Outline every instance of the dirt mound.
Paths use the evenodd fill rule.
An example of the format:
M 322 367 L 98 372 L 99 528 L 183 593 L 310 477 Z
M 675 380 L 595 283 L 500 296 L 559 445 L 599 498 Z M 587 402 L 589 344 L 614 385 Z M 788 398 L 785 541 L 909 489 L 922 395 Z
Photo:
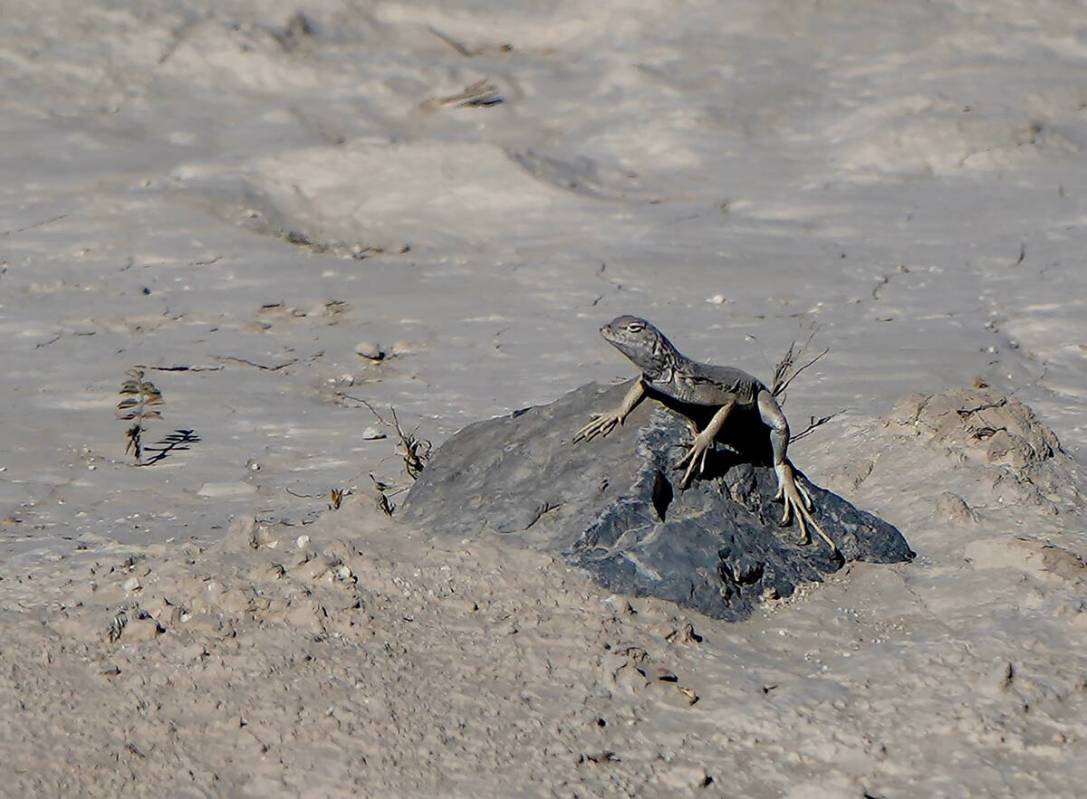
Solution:
M 911 394 L 901 399 L 883 421 L 886 428 L 895 434 L 917 438 L 960 462 L 978 465 L 995 490 L 997 500 L 1003 502 L 1025 502 L 1052 512 L 1083 506 L 1085 492 L 1081 470 L 1075 460 L 1062 449 L 1055 433 L 1036 417 L 1032 409 L 1015 398 L 988 388 L 966 388 L 942 394 Z

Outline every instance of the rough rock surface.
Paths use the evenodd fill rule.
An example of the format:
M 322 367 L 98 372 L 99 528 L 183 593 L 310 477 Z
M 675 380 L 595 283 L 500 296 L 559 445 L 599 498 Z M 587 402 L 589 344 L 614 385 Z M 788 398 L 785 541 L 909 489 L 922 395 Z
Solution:
M 661 597 L 718 618 L 737 620 L 747 617 L 760 599 L 790 596 L 800 583 L 818 581 L 843 565 L 816 537 L 810 545 L 799 545 L 797 528 L 780 528 L 781 504 L 773 501 L 777 481 L 769 463 L 768 440 L 758 419 L 737 415 L 728 428 L 741 436 L 725 440 L 737 453 L 719 448 L 709 463 L 706 475 L 681 492 L 678 485 L 681 473 L 672 468 L 691 437 L 683 418 L 654 402 L 645 402 L 608 438 L 572 445 L 573 434 L 591 413 L 616 405 L 630 384 L 606 387 L 590 383 L 549 404 L 465 427 L 440 448 L 405 500 L 401 516 L 432 531 L 465 537 L 489 530 L 539 549 L 559 553 L 567 562 L 585 569 L 601 584 L 618 592 Z M 898 563 L 914 556 L 898 529 L 799 476 L 816 503 L 816 516 L 847 559 Z

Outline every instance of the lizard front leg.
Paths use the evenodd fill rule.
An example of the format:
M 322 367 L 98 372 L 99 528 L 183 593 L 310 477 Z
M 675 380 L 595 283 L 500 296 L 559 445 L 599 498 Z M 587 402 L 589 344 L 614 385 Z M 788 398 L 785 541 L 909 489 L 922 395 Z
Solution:
M 794 514 L 801 533 L 800 544 L 809 544 L 810 540 L 809 524 L 827 544 L 834 554 L 838 554 L 837 546 L 812 516 L 813 503 L 808 493 L 796 480 L 792 465 L 786 456 L 790 433 L 788 423 L 780 407 L 770 392 L 763 389 L 758 395 L 757 402 L 761 418 L 771 429 L 771 439 L 775 472 L 778 480 L 778 489 L 775 499 L 781 500 L 784 506 L 782 524 L 788 524 Z
M 680 468 L 689 461 L 688 467 L 680 484 L 681 489 L 686 487 L 697 465 L 699 474 L 704 473 L 707 456 L 712 447 L 716 437 L 734 406 L 733 400 L 723 404 L 715 414 L 707 426 L 702 432 L 695 435 L 693 445 L 686 455 L 676 464 L 676 468 Z M 692 422 L 691 427 L 693 433 L 695 428 Z
M 619 407 L 614 410 L 601 413 L 593 414 L 589 422 L 578 430 L 573 439 L 573 444 L 583 440 L 588 441 L 598 436 L 604 437 L 608 435 L 616 425 L 621 425 L 634 408 L 640 403 L 645 396 L 645 390 L 641 379 L 638 379 L 628 391 Z

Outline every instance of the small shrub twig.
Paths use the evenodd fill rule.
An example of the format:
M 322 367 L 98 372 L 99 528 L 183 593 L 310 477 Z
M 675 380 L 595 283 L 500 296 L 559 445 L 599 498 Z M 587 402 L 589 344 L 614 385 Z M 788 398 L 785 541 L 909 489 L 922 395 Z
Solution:
M 802 364 L 798 365 L 806 356 L 814 334 L 814 330 L 805 342 L 798 348 L 796 342 L 792 342 L 786 352 L 775 366 L 771 389 L 772 395 L 778 399 L 779 404 L 784 405 L 787 398 L 784 393 L 795 378 L 804 371 L 826 356 L 829 352 L 829 348 L 825 348 L 819 353 Z
M 405 431 L 399 420 L 395 408 L 390 407 L 391 420 L 386 418 L 367 400 L 341 392 L 339 396 L 365 406 L 382 425 L 391 428 L 397 436 L 397 445 L 396 450 L 403 462 L 404 471 L 413 482 L 425 467 L 431 452 L 432 446 L 431 441 L 418 437 L 417 428 L 409 432 Z M 377 494 L 377 506 L 384 513 L 391 516 L 396 509 L 389 498 L 408 489 L 409 485 L 394 486 L 384 482 L 371 474 L 370 476 Z
M 404 430 L 399 421 L 395 408 L 390 407 L 391 421 L 382 416 L 371 403 L 364 399 L 344 394 L 342 396 L 360 403 L 366 407 L 381 424 L 394 430 L 398 438 L 397 451 L 403 461 L 406 474 L 414 481 L 425 467 L 431 453 L 432 445 L 430 441 L 417 436 L 418 427 L 408 433 Z
M 812 331 L 805 343 L 799 346 L 793 341 L 775 367 L 772 382 L 771 392 L 780 405 L 784 405 L 787 398 L 786 391 L 794 379 L 829 353 L 829 348 L 825 348 L 813 357 L 806 358 L 815 331 Z M 790 442 L 795 442 L 808 436 L 816 429 L 826 424 L 844 412 L 844 409 L 820 418 L 811 416 L 808 425 L 803 430 L 790 436 Z
M 126 431 L 126 444 L 125 455 L 131 453 L 138 465 L 142 465 L 143 446 L 142 439 L 146 422 L 155 419 L 161 419 L 161 411 L 157 409 L 164 404 L 161 391 L 150 381 L 144 379 L 144 372 L 142 368 L 134 368 L 126 372 L 128 378 L 123 384 L 119 392 L 123 398 L 117 405 L 118 419 L 134 422 Z

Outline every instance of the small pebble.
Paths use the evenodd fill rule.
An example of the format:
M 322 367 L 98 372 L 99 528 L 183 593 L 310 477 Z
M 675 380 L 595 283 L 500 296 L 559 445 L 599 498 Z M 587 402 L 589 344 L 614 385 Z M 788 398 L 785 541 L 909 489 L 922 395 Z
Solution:
M 124 582 L 122 587 L 127 592 L 132 592 L 141 589 L 141 583 L 137 577 L 133 576 Z
M 385 433 L 376 428 L 371 426 L 366 428 L 362 433 L 363 440 L 375 440 L 384 439 L 387 437 Z
M 299 549 L 303 549 L 309 544 L 310 540 L 310 536 L 306 535 L 300 535 L 296 540 L 296 547 Z
M 379 361 L 385 358 L 385 354 L 377 343 L 369 341 L 364 341 L 357 344 L 354 351 L 359 355 L 370 360 Z
M 721 294 L 716 294 L 711 297 L 707 298 L 706 302 L 713 304 L 720 305 L 724 304 L 728 300 L 725 296 Z

